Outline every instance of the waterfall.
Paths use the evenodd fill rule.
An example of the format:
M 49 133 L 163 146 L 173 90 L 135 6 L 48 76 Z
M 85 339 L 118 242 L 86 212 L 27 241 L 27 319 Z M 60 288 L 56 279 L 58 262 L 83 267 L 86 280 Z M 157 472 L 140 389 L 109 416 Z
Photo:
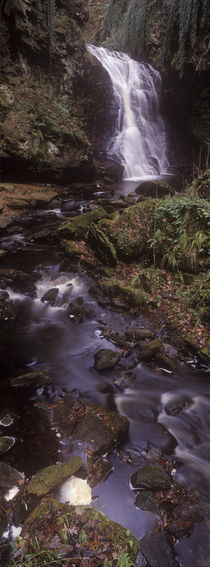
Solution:
M 159 72 L 148 64 L 144 65 L 133 60 L 126 54 L 117 52 L 111 52 L 105 48 L 88 45 L 88 51 L 98 59 L 109 74 L 112 82 L 114 95 L 118 110 L 118 117 L 115 132 L 107 147 L 107 154 L 124 165 L 124 179 L 135 179 L 167 173 L 168 169 L 166 131 L 164 121 L 160 116 L 159 107 L 159 96 L 161 89 L 161 78 Z

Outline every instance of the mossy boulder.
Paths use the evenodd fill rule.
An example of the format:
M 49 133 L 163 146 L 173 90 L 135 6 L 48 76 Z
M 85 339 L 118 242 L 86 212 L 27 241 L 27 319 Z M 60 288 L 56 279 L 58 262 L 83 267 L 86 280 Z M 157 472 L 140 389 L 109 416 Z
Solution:
M 28 495 L 32 495 L 41 497 L 45 496 L 59 485 L 68 478 L 73 475 L 83 466 L 83 462 L 80 457 L 74 456 L 64 463 L 48 466 L 38 473 L 32 479 L 28 484 L 26 488 L 26 492 Z
M 116 253 L 115 249 L 113 245 L 103 231 L 94 224 L 91 224 L 88 234 L 88 240 L 92 247 L 103 263 L 107 264 L 115 265 L 117 261 Z
M 60 226 L 58 230 L 58 236 L 64 238 L 68 240 L 82 240 L 86 238 L 91 224 L 96 223 L 103 218 L 107 217 L 107 212 L 103 208 L 99 208 L 75 217 L 70 220 L 63 222 Z
M 99 406 L 82 401 L 73 399 L 66 396 L 63 400 L 51 405 L 42 404 L 48 411 L 50 415 L 52 425 L 57 428 L 65 436 L 71 436 L 72 439 L 83 442 L 86 455 L 90 449 L 92 454 L 99 456 L 103 455 L 110 451 L 124 439 L 128 433 L 129 423 L 126 417 L 120 415 L 115 412 L 106 410 Z
M 128 329 L 127 329 L 125 333 L 126 337 L 130 340 L 134 342 L 138 342 L 146 339 L 150 339 L 153 338 L 155 333 L 151 329 L 138 327 L 132 327 Z
M 145 361 L 149 361 L 155 358 L 157 354 L 162 351 L 163 347 L 163 343 L 161 339 L 155 339 L 155 340 L 148 342 L 148 344 L 139 350 L 139 356 L 138 354 L 139 360 Z
M 138 541 L 130 532 L 120 525 L 108 519 L 105 515 L 90 507 L 85 506 L 81 507 L 76 507 L 66 504 L 62 504 L 56 500 L 51 498 L 49 499 L 44 499 L 38 507 L 29 515 L 24 524 L 21 534 L 22 538 L 21 543 L 21 554 L 16 554 L 16 565 L 22 565 L 23 560 L 29 560 L 36 551 L 37 566 L 39 560 L 47 555 L 49 565 L 49 559 L 51 559 L 51 564 L 63 565 L 62 559 L 66 561 L 71 561 L 74 557 L 74 565 L 81 566 L 84 557 L 86 564 L 95 567 L 109 562 L 110 567 L 115 567 L 117 558 L 124 553 L 130 561 L 135 562 L 139 548 Z M 86 562 L 88 556 L 91 561 Z
M 130 306 L 134 306 L 139 307 L 143 305 L 147 305 L 150 301 L 150 297 L 145 291 L 138 290 L 133 287 L 128 285 L 124 285 L 121 281 L 115 278 L 111 279 L 105 278 L 99 282 L 99 286 L 101 290 L 109 295 L 112 299 L 117 298 L 121 299 Z
M 11 379 L 11 386 L 15 388 L 24 387 L 28 388 L 29 387 L 39 387 L 51 383 L 51 378 L 47 372 L 45 371 L 39 370 L 35 370 L 35 371 L 23 374 Z

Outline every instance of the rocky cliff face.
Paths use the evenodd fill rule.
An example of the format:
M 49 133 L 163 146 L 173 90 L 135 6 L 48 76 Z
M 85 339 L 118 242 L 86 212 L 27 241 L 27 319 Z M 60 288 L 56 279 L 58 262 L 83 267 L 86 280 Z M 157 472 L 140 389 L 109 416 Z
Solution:
M 86 103 L 85 98 L 85 70 L 88 59 L 81 31 L 88 19 L 87 1 L 81 0 L 3 0 L 0 9 L 1 19 L 0 23 L 1 51 L 0 118 L 0 154 L 2 175 L 12 178 L 20 177 L 63 182 L 90 177 L 93 173 L 93 167 L 91 147 L 86 135 L 85 126 Z

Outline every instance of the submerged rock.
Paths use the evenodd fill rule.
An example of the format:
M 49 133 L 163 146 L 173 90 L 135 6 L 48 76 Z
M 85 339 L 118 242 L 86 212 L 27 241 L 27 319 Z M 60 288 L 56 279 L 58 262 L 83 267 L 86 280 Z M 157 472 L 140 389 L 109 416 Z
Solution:
M 83 466 L 83 462 L 80 457 L 74 456 L 64 463 L 48 466 L 44 469 L 35 475 L 33 479 L 29 482 L 26 488 L 27 494 L 31 495 L 40 496 L 44 496 L 56 488 L 62 482 L 74 474 Z
M 131 483 L 134 488 L 142 488 L 152 490 L 168 490 L 171 485 L 171 479 L 164 471 L 161 467 L 154 464 L 149 464 L 140 469 L 139 469 L 132 475 L 131 479 Z
M 122 353 L 118 351 L 114 351 L 109 349 L 102 349 L 96 353 L 94 366 L 97 371 L 109 370 L 110 369 L 114 368 L 115 366 L 119 361 L 121 357 Z
M 11 386 L 16 388 L 21 387 L 39 387 L 43 385 L 51 383 L 51 379 L 49 375 L 46 371 L 36 370 L 35 371 L 27 373 L 17 376 L 11 380 Z
M 135 501 L 135 506 L 143 510 L 149 511 L 153 513 L 158 513 L 159 508 L 157 503 L 154 498 L 152 493 L 148 491 L 146 492 L 142 491 L 137 494 Z

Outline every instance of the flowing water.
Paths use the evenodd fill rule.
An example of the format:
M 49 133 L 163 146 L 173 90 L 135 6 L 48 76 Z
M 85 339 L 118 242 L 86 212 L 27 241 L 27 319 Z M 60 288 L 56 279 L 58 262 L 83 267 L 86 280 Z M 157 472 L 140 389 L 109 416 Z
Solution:
M 99 60 L 108 73 L 113 87 L 113 94 L 118 110 L 118 117 L 114 135 L 107 147 L 107 155 L 121 162 L 124 167 L 124 179 L 132 179 L 164 174 L 168 172 L 169 166 L 167 155 L 167 140 L 165 123 L 160 114 L 161 75 L 149 64 L 145 65 L 132 60 L 127 54 L 116 52 L 111 52 L 105 48 L 89 45 L 87 50 Z
M 35 294 L 23 293 L 18 285 L 7 289 L 18 310 L 16 325 L 10 337 L 10 347 L 15 349 L 25 370 L 46 369 L 53 378 L 53 386 L 39 388 L 30 395 L 11 391 L 6 380 L 1 381 L 1 406 L 12 409 L 23 418 L 16 426 L 7 426 L 7 433 L 14 435 L 16 442 L 14 447 L 7 455 L 7 461 L 29 476 L 47 464 L 52 455 L 48 453 L 48 444 L 43 431 L 33 417 L 37 402 L 44 400 L 59 399 L 68 391 L 76 398 L 99 403 L 109 409 L 114 409 L 127 417 L 130 423 L 129 438 L 125 445 L 107 457 L 113 466 L 113 471 L 105 482 L 93 489 L 93 505 L 113 519 L 130 529 L 138 538 L 149 532 L 158 525 L 158 515 L 138 509 L 134 506 L 135 494 L 130 485 L 131 474 L 160 451 L 174 460 L 174 478 L 179 484 L 196 491 L 207 512 L 210 493 L 209 479 L 210 475 L 210 389 L 205 367 L 197 368 L 193 360 L 171 375 L 162 369 L 158 372 L 144 364 L 132 363 L 135 379 L 126 388 L 122 387 L 122 376 L 132 360 L 128 357 L 113 371 L 98 373 L 94 368 L 94 355 L 101 348 L 116 348 L 102 334 L 109 328 L 122 334 L 129 325 L 152 326 L 152 322 L 145 321 L 143 315 L 133 316 L 128 312 L 114 309 L 108 305 L 102 305 L 89 293 L 93 280 L 84 270 L 62 270 L 63 255 L 56 243 L 35 240 L 36 232 L 43 228 L 56 227 L 62 218 L 81 212 L 88 205 L 83 196 L 72 196 L 53 210 L 34 214 L 23 222 L 22 239 L 18 238 L 18 230 L 11 238 L 7 235 L 2 236 L 0 246 L 9 252 L 2 262 L 3 267 L 13 267 L 31 272 L 39 273 Z M 209 544 L 207 522 L 196 525 L 191 536 L 183 538 L 175 547 L 181 567 L 203 567 L 208 565 Z M 68 302 L 82 296 L 86 307 L 92 310 L 92 316 L 79 324 L 67 314 Z M 64 459 L 73 454 L 82 454 L 81 446 L 67 438 L 58 444 L 58 452 Z M 59 290 L 54 306 L 41 301 L 45 292 L 54 287 Z

